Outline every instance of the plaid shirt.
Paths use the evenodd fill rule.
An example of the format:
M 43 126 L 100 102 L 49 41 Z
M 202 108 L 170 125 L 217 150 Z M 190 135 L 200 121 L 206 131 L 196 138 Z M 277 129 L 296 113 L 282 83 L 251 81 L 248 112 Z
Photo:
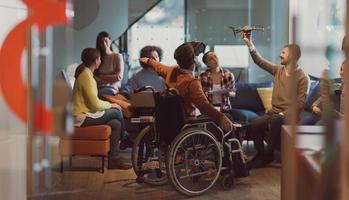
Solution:
M 213 90 L 213 85 L 212 74 L 208 69 L 200 74 L 200 78 L 203 90 L 203 91 L 211 103 L 213 98 L 212 94 L 208 93 Z M 221 78 L 221 88 L 228 89 L 235 88 L 235 79 L 233 74 L 228 70 L 220 68 Z M 229 98 L 229 94 L 223 94 L 222 97 L 221 110 L 226 112 L 227 111 L 231 109 L 230 101 Z

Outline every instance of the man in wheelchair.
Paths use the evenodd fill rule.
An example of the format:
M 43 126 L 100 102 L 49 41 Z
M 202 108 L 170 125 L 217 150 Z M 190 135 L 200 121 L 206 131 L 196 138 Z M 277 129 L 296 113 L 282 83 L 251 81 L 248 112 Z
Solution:
M 150 58 L 140 58 L 140 62 L 153 68 L 158 74 L 164 78 L 166 82 L 166 86 L 169 88 L 176 88 L 183 100 L 184 105 L 185 113 L 187 117 L 192 119 L 196 117 L 195 112 L 195 106 L 199 109 L 202 114 L 208 117 L 215 122 L 226 132 L 227 132 L 233 129 L 233 125 L 231 121 L 222 113 L 216 110 L 210 103 L 203 92 L 200 80 L 194 77 L 193 74 L 195 70 L 196 56 L 204 51 L 205 48 L 202 48 L 203 43 L 199 42 L 189 42 L 181 45 L 176 49 L 174 53 L 174 57 L 177 61 L 178 67 L 169 67 L 162 64 Z
M 148 176 L 148 183 L 155 185 L 164 183 L 169 179 L 174 187 L 180 192 L 186 195 L 192 196 L 199 195 L 211 188 L 220 175 L 224 175 L 222 181 L 223 187 L 228 188 L 232 186 L 233 182 L 233 177 L 243 177 L 249 174 L 244 162 L 240 142 L 234 136 L 234 126 L 227 116 L 215 109 L 209 102 L 204 93 L 199 79 L 195 78 L 193 74 L 195 70 L 196 56 L 200 53 L 204 52 L 205 44 L 198 42 L 189 42 L 181 45 L 175 50 L 174 55 L 178 65 L 177 67 L 168 67 L 150 58 L 140 58 L 140 62 L 154 69 L 158 74 L 164 78 L 168 88 L 173 88 L 178 93 L 177 98 L 173 98 L 166 94 L 157 99 L 156 107 L 158 111 L 155 114 L 155 119 L 160 126 L 154 128 L 155 135 L 160 131 L 160 136 L 167 145 L 167 150 L 164 151 L 166 162 L 166 181 L 160 171 L 162 158 L 158 158 L 159 164 L 158 170 L 154 178 Z M 139 163 L 134 163 L 140 161 L 139 156 L 144 156 L 138 153 L 150 155 L 149 150 L 154 147 L 146 143 L 144 139 L 135 142 L 140 146 L 132 153 L 138 158 L 133 158 L 133 163 L 135 171 L 138 177 L 142 176 Z M 203 115 L 209 118 L 209 120 L 196 120 L 195 107 L 197 107 Z M 180 110 L 184 110 L 186 121 L 178 122 L 182 118 Z M 140 133 L 145 139 L 149 129 L 146 129 L 144 133 Z M 166 121 L 163 118 L 171 118 Z M 145 160 L 151 160 L 148 156 Z M 175 102 L 181 101 L 180 105 Z M 188 123 L 188 119 L 193 121 Z M 141 145 L 146 146 L 141 148 Z

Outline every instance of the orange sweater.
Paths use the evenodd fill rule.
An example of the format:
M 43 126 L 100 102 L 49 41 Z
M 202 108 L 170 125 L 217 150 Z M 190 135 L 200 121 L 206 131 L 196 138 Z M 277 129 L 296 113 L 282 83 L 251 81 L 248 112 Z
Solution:
M 178 70 L 178 67 L 172 67 L 166 66 L 152 59 L 148 60 L 148 65 L 154 69 L 157 73 L 165 79 L 166 85 L 169 88 L 176 88 L 179 92 L 184 102 L 184 106 L 187 117 L 195 117 L 195 105 L 199 109 L 201 113 L 208 117 L 217 123 L 219 123 L 220 118 L 224 116 L 221 112 L 217 111 L 209 102 L 204 93 L 199 79 L 193 77 L 193 75 L 188 73 L 179 73 L 175 82 L 171 82 L 170 79 L 173 71 Z

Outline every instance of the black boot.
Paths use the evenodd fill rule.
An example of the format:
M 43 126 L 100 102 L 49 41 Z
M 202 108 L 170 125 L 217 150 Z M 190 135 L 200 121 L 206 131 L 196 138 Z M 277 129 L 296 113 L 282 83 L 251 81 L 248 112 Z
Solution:
M 120 147 L 118 147 L 122 150 L 125 150 L 127 148 L 132 148 L 134 143 L 132 139 L 129 138 L 131 137 L 127 137 L 120 142 Z
M 249 169 L 256 168 L 262 168 L 269 164 L 270 163 L 274 161 L 274 157 L 273 153 L 269 152 L 265 153 L 257 153 L 257 154 L 252 160 L 247 163 L 247 165 Z

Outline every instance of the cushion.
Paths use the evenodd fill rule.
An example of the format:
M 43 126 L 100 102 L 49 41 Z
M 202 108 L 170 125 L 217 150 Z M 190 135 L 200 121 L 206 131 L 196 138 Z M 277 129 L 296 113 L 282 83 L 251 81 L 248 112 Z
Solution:
M 267 111 L 271 110 L 272 106 L 272 96 L 273 88 L 257 88 L 257 91 L 262 101 L 264 107 L 266 111 Z
M 128 99 L 127 99 L 122 95 L 118 94 L 114 96 L 106 95 L 103 96 L 106 100 L 112 103 L 115 103 L 119 105 L 122 109 L 122 110 L 124 117 L 129 118 L 133 115 L 131 104 Z
M 110 141 L 108 140 L 68 140 L 62 139 L 64 140 L 60 140 L 59 147 L 60 153 L 62 156 L 79 155 L 89 155 L 102 156 L 106 156 L 108 153 L 110 149 Z
M 309 74 L 308 75 L 311 81 L 319 82 L 318 81 L 322 78 L 320 77 L 316 77 Z M 335 79 L 330 79 L 335 83 L 341 83 L 341 78 L 333 78 Z
M 261 83 L 236 83 L 235 87 L 238 89 L 241 88 L 255 88 L 253 89 L 260 88 L 269 88 L 273 86 L 272 82 L 263 82 Z
M 61 137 L 65 139 L 80 140 L 108 140 L 111 134 L 111 127 L 108 125 L 94 125 L 96 126 L 79 127 L 75 127 L 75 131 L 74 131 L 73 135 L 65 135 Z
M 318 99 L 320 95 L 319 94 L 319 82 L 317 81 L 311 81 L 310 87 L 309 90 L 305 103 L 305 108 L 303 108 L 307 111 L 311 112 L 311 108 L 313 103 Z
M 256 112 L 265 111 L 264 106 L 260 97 L 257 91 L 257 88 L 266 88 L 272 87 L 272 82 L 265 82 L 261 83 L 237 83 L 236 86 L 237 89 L 235 97 L 231 97 L 231 102 L 232 108 L 236 108 L 243 109 L 251 110 Z
M 72 91 L 74 85 L 75 79 L 74 75 L 76 70 L 79 65 L 78 63 L 75 63 L 70 65 L 65 69 L 64 69 L 61 71 L 64 79 L 69 85 Z

